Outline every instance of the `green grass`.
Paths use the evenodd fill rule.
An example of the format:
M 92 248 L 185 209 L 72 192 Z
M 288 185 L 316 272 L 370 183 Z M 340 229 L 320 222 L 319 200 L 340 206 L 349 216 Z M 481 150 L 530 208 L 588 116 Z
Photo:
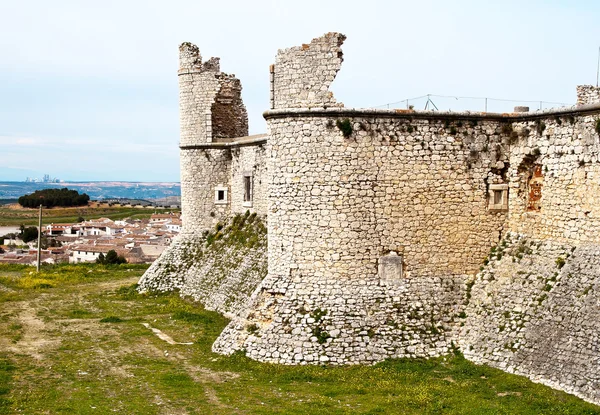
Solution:
M 145 267 L 123 266 L 110 268 L 97 265 L 73 265 L 43 269 L 41 276 L 52 288 L 40 288 L 30 282 L 34 277 L 26 267 L 0 266 L 0 413 L 104 414 L 113 413 L 136 414 L 233 414 L 600 414 L 599 408 L 572 396 L 488 367 L 474 365 L 459 355 L 427 360 L 394 359 L 372 366 L 325 367 L 321 366 L 288 366 L 259 363 L 238 353 L 228 357 L 211 353 L 211 345 L 228 322 L 223 316 L 206 310 L 173 294 L 137 294 L 135 283 Z M 169 345 L 140 323 L 146 323 L 180 342 L 194 342 L 190 345 Z M 10 341 L 17 331 L 20 335 L 15 344 Z M 109 319 L 119 324 L 100 323 Z M 10 292 L 13 298 L 1 297 Z
M 5 358 L 3 354 L 0 354 L 0 414 L 8 414 L 10 409 L 10 401 L 7 396 L 10 391 L 10 386 L 12 379 L 14 368 L 8 359 Z
M 154 209 L 146 208 L 120 207 L 76 207 L 72 208 L 60 208 L 44 209 L 43 214 L 43 223 L 75 223 L 80 216 L 84 217 L 87 220 L 105 217 L 114 220 L 119 220 L 127 218 L 138 219 L 148 218 L 154 213 Z M 30 226 L 37 226 L 38 222 L 38 209 L 12 209 L 4 206 L 0 206 L 0 226 L 18 226 L 22 224 Z M 159 213 L 166 213 L 172 211 L 179 211 L 176 209 L 159 209 Z

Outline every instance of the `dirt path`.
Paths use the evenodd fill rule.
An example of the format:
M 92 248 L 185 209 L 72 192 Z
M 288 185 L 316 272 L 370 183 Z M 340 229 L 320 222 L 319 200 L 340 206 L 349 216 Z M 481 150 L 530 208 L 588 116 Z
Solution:
M 0 311 L 9 313 L 14 331 L 18 331 L 13 338 L 0 337 L 0 351 L 7 351 L 12 353 L 29 355 L 37 360 L 42 360 L 45 352 L 50 349 L 54 349 L 60 346 L 60 338 L 52 333 L 61 330 L 58 326 L 59 320 L 46 321 L 37 314 L 48 304 L 56 300 L 60 296 L 63 303 L 79 303 L 85 295 L 114 290 L 122 286 L 130 285 L 138 281 L 139 277 L 135 276 L 129 278 L 113 281 L 108 281 L 96 283 L 89 283 L 80 285 L 78 290 L 65 298 L 62 292 L 42 294 L 30 300 L 5 303 Z M 79 324 L 91 325 L 97 322 L 81 320 Z
M 117 280 L 84 283 L 76 286 L 66 286 L 38 294 L 28 300 L 0 303 L 0 324 L 8 328 L 9 336 L 0 336 L 0 353 L 5 353 L 26 361 L 42 373 L 51 373 L 56 354 L 62 355 L 61 346 L 71 354 L 70 343 L 82 339 L 90 343 L 85 351 L 90 370 L 84 364 L 75 372 L 78 379 L 90 376 L 105 376 L 134 382 L 136 367 L 126 362 L 129 356 L 137 355 L 169 360 L 175 366 L 182 367 L 194 381 L 202 386 L 207 401 L 221 413 L 233 412 L 243 413 L 219 400 L 215 386 L 239 377 L 238 373 L 214 371 L 191 362 L 193 342 L 177 342 L 173 340 L 163 321 L 163 331 L 154 327 L 156 319 L 164 318 L 164 314 L 145 314 L 144 318 L 151 324 L 142 323 L 153 337 L 138 336 L 133 342 L 123 341 L 122 326 L 103 323 L 93 316 L 100 311 L 103 303 L 104 316 L 107 310 L 104 302 L 116 297 L 108 294 L 122 287 L 138 283 L 138 275 Z M 187 414 L 184 409 L 173 407 L 168 397 L 156 394 L 153 399 L 166 413 Z M 137 307 L 139 303 L 122 302 L 117 299 L 119 305 L 115 310 L 116 315 L 127 316 L 128 307 Z M 82 317 L 72 314 L 81 310 Z M 100 340 L 90 342 L 90 338 Z

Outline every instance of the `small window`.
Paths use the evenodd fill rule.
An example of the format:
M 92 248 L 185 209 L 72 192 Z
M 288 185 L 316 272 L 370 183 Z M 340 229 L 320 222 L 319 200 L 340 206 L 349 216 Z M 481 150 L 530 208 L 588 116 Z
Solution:
M 252 176 L 248 175 L 244 175 L 243 178 L 243 185 L 244 195 L 243 202 L 244 202 L 243 206 L 248 207 L 250 207 L 252 203 L 253 194 L 252 183 Z
M 219 185 L 215 189 L 215 198 L 214 200 L 215 204 L 227 204 L 228 202 L 228 198 L 227 191 L 228 193 L 227 187 Z
M 502 203 L 502 195 L 503 191 L 501 190 L 493 190 L 494 197 L 494 201 L 493 203 L 494 205 L 498 205 Z
M 508 210 L 508 184 L 493 184 L 489 186 L 488 199 L 488 210 L 493 211 L 504 211 Z

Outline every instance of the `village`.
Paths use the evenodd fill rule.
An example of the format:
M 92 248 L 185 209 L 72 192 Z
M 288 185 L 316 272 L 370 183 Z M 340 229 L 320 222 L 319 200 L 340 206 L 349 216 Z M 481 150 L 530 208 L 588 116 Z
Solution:
M 103 259 L 111 250 L 131 264 L 152 263 L 171 243 L 181 230 L 181 219 L 179 213 L 170 212 L 168 213 L 153 213 L 149 219 L 134 219 L 114 220 L 102 218 L 72 223 L 50 223 L 42 226 L 42 239 L 41 262 L 47 264 L 97 262 L 99 258 Z M 10 233 L 6 235 L 0 235 L 0 263 L 33 265 L 37 260 L 37 238 L 26 243 L 20 238 L 19 233 Z

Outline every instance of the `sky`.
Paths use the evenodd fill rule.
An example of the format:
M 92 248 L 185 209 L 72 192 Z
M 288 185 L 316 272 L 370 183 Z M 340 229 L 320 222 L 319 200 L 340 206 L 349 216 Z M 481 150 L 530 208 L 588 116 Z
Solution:
M 185 1 L 136 1 L 0 0 L 0 181 L 19 181 L 46 174 L 68 181 L 179 181 L 179 143 L 177 72 L 179 44 L 187 40 L 198 45 L 204 59 L 220 56 L 222 72 L 233 73 L 242 81 L 242 95 L 249 113 L 250 135 L 267 131 L 262 114 L 269 106 L 268 66 L 273 63 L 278 49 L 299 45 L 332 30 L 346 34 L 343 66 L 330 89 L 346 107 L 403 107 L 404 99 L 433 94 L 432 101 L 441 110 L 484 110 L 484 100 L 453 97 L 483 97 L 534 102 L 488 101 L 488 111 L 508 111 L 520 103 L 535 108 L 575 103 L 575 85 L 596 83 L 600 29 L 600 2 L 583 0 L 514 0 L 494 1 L 447 0 L 334 1 L 328 0 L 278 1 L 271 0 Z M 425 108 L 426 98 L 409 101 L 417 109 Z

